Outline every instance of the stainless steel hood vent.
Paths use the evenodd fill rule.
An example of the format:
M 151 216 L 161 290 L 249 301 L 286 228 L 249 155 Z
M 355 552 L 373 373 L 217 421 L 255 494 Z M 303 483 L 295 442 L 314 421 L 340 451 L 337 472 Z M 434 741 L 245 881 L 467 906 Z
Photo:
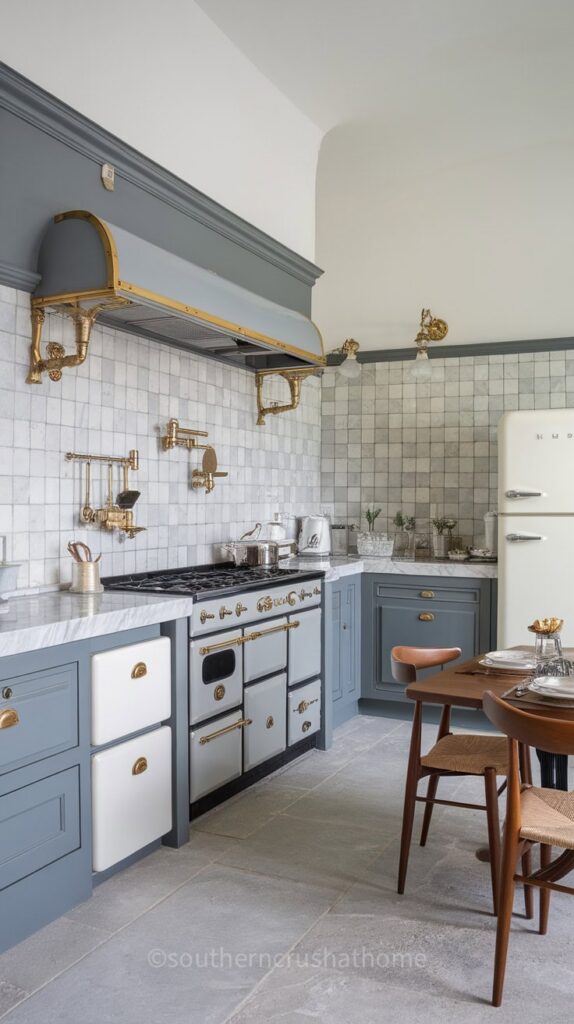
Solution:
M 58 353 L 48 345 L 48 359 L 40 359 L 41 326 L 45 309 L 59 310 L 74 318 L 78 328 L 77 355 L 60 355 L 64 366 L 77 365 L 85 359 L 85 351 L 80 352 L 81 341 L 96 320 L 112 327 L 254 370 L 325 365 L 321 335 L 315 325 L 301 313 L 278 305 L 84 211 L 71 211 L 57 215 L 43 238 L 39 258 L 41 281 L 32 299 L 34 335 L 30 383 L 39 382 L 43 370 L 58 380 Z

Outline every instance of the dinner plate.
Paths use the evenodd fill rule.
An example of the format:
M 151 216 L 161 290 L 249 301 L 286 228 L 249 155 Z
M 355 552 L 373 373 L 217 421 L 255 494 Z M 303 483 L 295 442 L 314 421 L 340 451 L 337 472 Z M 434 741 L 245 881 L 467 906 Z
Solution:
M 521 650 L 508 649 L 508 650 L 494 651 L 486 653 L 485 657 L 491 661 L 500 661 L 517 663 L 519 662 L 523 663 L 527 661 L 531 662 L 533 660 L 530 652 Z
M 529 683 L 528 689 L 542 696 L 546 697 L 562 699 L 574 699 L 574 676 L 556 677 L 552 675 L 547 677 L 537 677 Z
M 535 660 L 527 652 L 521 651 L 502 651 L 498 652 L 491 652 L 479 661 L 481 665 L 492 669 L 498 669 L 502 671 L 521 672 L 523 673 L 532 671 L 536 666 Z

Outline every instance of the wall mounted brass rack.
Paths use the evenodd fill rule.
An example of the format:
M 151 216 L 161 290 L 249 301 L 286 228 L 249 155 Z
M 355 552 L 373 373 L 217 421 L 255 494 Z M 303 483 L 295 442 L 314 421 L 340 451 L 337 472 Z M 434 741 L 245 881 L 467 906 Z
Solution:
M 139 491 L 130 489 L 128 476 L 129 470 L 136 471 L 139 467 L 139 452 L 133 448 L 127 457 L 68 452 L 65 457 L 67 461 L 80 461 L 86 463 L 85 488 L 84 503 L 80 512 L 80 519 L 83 523 L 99 525 L 109 531 L 118 530 L 124 532 L 128 538 L 132 539 L 146 528 L 135 526 L 133 509 L 140 495 Z M 91 488 L 91 468 L 93 462 L 107 464 L 107 497 L 106 504 L 99 508 L 92 507 Z M 114 503 L 113 469 L 116 464 L 122 467 L 122 489 L 118 494 Z

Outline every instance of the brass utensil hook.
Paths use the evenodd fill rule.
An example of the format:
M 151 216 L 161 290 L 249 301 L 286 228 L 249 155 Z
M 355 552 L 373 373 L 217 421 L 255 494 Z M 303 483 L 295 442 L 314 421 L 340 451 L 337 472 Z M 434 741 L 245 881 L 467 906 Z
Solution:
M 91 461 L 88 460 L 86 464 L 85 500 L 80 516 L 83 522 L 88 523 L 92 523 L 95 517 L 95 513 L 91 503 Z

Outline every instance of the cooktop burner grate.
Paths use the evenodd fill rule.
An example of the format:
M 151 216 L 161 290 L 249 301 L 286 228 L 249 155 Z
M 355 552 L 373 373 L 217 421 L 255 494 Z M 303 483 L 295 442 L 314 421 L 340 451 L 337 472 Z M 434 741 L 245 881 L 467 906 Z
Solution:
M 175 595 L 197 596 L 215 591 L 219 592 L 233 590 L 251 589 L 271 583 L 278 583 L 294 578 L 306 578 L 324 574 L 319 571 L 311 571 L 296 569 L 287 569 L 280 566 L 258 567 L 237 566 L 226 564 L 193 567 L 104 578 L 102 582 L 106 590 L 134 591 L 145 593 L 163 593 Z

